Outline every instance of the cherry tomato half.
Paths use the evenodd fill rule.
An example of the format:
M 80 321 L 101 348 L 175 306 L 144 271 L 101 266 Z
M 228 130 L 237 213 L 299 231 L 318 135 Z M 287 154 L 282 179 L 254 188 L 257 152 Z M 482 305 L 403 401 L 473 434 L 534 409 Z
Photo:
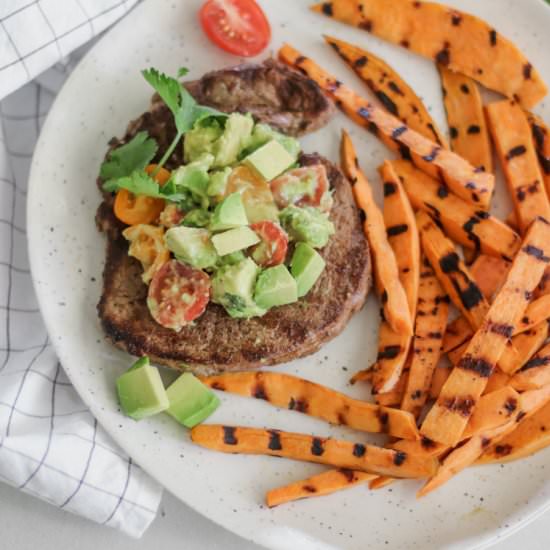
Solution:
M 322 165 L 311 165 L 313 166 L 302 167 L 291 170 L 283 174 L 270 182 L 270 186 L 276 203 L 279 208 L 283 208 L 291 204 L 295 204 L 298 206 L 311 206 L 318 207 L 325 211 L 329 211 L 332 205 L 332 198 L 328 192 L 329 185 L 325 167 Z
M 256 263 L 264 267 L 271 267 L 283 263 L 286 256 L 288 245 L 288 236 L 284 230 L 277 224 L 271 221 L 263 221 L 249 225 L 250 227 L 262 240 L 252 250 L 252 257 Z
M 124 223 L 129 225 L 144 224 L 148 224 L 154 221 L 165 207 L 165 200 L 140 195 L 136 196 L 125 189 L 120 189 L 117 193 L 114 204 L 114 212 L 116 217 Z M 170 172 L 161 167 L 153 178 L 161 185 L 166 183 L 170 177 Z M 146 173 L 151 174 L 157 169 L 157 164 L 150 164 L 145 169 Z
M 200 21 L 203 29 L 211 41 L 221 48 L 231 53 L 239 56 L 250 57 L 258 54 L 267 46 L 271 37 L 271 31 L 269 23 L 263 11 L 254 0 L 208 0 L 202 7 L 199 14 Z
M 149 286 L 147 304 L 150 312 L 155 321 L 164 327 L 179 331 L 184 326 L 188 324 L 201 315 L 205 310 L 210 298 L 211 283 L 208 275 L 201 270 L 195 269 L 176 260 L 169 260 L 155 274 Z

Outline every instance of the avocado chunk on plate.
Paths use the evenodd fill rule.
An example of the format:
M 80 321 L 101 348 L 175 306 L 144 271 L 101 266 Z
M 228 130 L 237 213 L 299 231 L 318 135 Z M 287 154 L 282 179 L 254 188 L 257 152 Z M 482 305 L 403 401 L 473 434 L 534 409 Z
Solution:
M 116 379 L 116 385 L 119 402 L 124 413 L 135 420 L 139 420 L 159 413 L 167 409 L 170 404 L 159 373 L 158 369 L 150 365 L 148 357 L 143 357 L 136 362 L 132 367 Z
M 201 228 L 178 226 L 169 229 L 165 235 L 165 239 L 166 245 L 171 252 L 173 252 L 177 259 L 199 269 L 203 269 L 214 266 L 218 260 L 218 255 L 210 238 L 210 234 L 208 230 Z
M 191 428 L 200 423 L 210 416 L 218 407 L 220 402 L 217 396 L 191 373 L 184 373 L 173 382 L 166 390 L 170 405 L 166 412 L 180 423 L 186 427 Z

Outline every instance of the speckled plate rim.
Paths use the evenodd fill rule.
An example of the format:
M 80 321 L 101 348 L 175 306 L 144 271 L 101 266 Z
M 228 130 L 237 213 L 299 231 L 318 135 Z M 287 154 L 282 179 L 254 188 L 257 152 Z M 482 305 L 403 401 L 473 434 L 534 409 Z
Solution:
M 255 533 L 238 528 L 228 517 L 212 517 L 199 506 L 195 506 L 193 499 L 172 488 L 158 466 L 135 453 L 135 448 L 128 439 L 121 436 L 117 431 L 110 418 L 100 408 L 87 390 L 85 380 L 75 375 L 70 365 L 78 359 L 67 354 L 67 349 L 58 338 L 61 328 L 59 323 L 58 310 L 53 306 L 52 298 L 43 286 L 44 258 L 41 252 L 41 240 L 43 236 L 46 221 L 37 215 L 43 195 L 37 168 L 47 148 L 48 137 L 53 128 L 53 120 L 62 113 L 64 104 L 74 82 L 83 77 L 84 68 L 99 46 L 113 36 L 131 28 L 133 20 L 146 11 L 153 0 L 149 0 L 136 8 L 125 20 L 108 33 L 85 57 L 78 68 L 72 74 L 58 96 L 44 125 L 43 130 L 36 148 L 29 180 L 29 190 L 27 208 L 28 218 L 28 241 L 31 271 L 39 303 L 53 344 L 68 375 L 77 391 L 103 426 L 125 451 L 133 455 L 141 466 L 154 478 L 187 504 L 223 526 L 250 540 L 272 548 L 286 548 L 292 545 L 302 548 L 322 548 L 327 549 L 333 547 L 293 528 L 285 527 L 274 527 L 262 533 Z M 468 548 L 477 549 L 486 548 L 523 527 L 528 523 L 550 509 L 550 500 L 545 496 L 536 495 L 521 512 L 516 512 L 508 518 L 508 527 L 498 529 L 455 544 L 444 546 L 448 548 Z M 529 0 L 529 9 L 550 21 L 550 11 L 538 0 Z M 452 1 L 448 3 L 460 6 L 460 1 Z M 282 538 L 285 542 L 281 547 Z

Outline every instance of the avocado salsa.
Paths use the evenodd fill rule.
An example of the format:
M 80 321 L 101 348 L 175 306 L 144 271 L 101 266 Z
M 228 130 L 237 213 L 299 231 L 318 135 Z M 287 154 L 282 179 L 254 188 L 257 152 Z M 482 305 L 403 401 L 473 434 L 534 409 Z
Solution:
M 104 190 L 115 193 L 114 214 L 127 226 L 122 233 L 129 243 L 129 254 L 141 262 L 143 269 L 142 279 L 148 286 L 147 304 L 152 317 L 162 326 L 177 331 L 201 316 L 210 301 L 222 306 L 230 317 L 245 318 L 264 315 L 269 309 L 295 302 L 309 292 L 324 270 L 326 264 L 317 250 L 325 247 L 335 229 L 329 217 L 332 200 L 325 168 L 321 164 L 304 167 L 299 166 L 300 143 L 295 139 L 282 134 L 263 123 L 255 123 L 250 114 L 232 113 L 227 115 L 197 104 L 179 81 L 152 69 L 143 73 L 173 113 L 177 132 L 173 142 L 157 164 L 150 163 L 156 156 L 158 147 L 154 139 L 143 132 L 138 133 L 132 140 L 111 152 L 101 169 Z M 170 171 L 162 167 L 176 146 L 183 147 L 184 164 Z

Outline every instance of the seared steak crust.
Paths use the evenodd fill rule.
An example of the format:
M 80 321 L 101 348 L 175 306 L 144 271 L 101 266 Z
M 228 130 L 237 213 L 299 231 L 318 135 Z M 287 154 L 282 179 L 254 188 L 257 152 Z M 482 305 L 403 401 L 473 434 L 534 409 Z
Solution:
M 186 87 L 199 103 L 213 107 L 225 112 L 250 112 L 256 120 L 267 123 L 286 134 L 297 136 L 313 131 L 325 125 L 335 110 L 332 103 L 312 80 L 298 72 L 272 59 L 268 60 L 261 64 L 247 64 L 208 73 L 199 80 L 187 83 Z
M 98 227 L 107 236 L 107 249 L 103 280 L 103 291 L 98 307 L 98 314 L 107 337 L 117 346 L 136 356 L 149 355 L 154 362 L 178 369 L 186 365 L 196 372 L 203 374 L 222 371 L 248 369 L 285 362 L 312 353 L 343 330 L 352 314 L 363 305 L 370 285 L 370 257 L 359 214 L 354 202 L 350 184 L 333 164 L 318 155 L 303 155 L 300 160 L 302 165 L 321 163 L 325 165 L 333 193 L 334 205 L 330 215 L 337 232 L 321 252 L 327 264 L 325 271 L 311 291 L 296 303 L 272 309 L 264 317 L 247 319 L 231 319 L 222 307 L 211 303 L 196 322 L 177 333 L 161 326 L 152 319 L 146 305 L 147 286 L 141 280 L 142 268 L 138 261 L 128 255 L 128 245 L 121 233 L 125 226 L 115 218 L 112 208 L 113 197 L 107 193 L 95 216 Z M 158 141 L 161 151 L 167 147 L 175 132 L 171 116 L 162 102 L 154 98 L 151 109 L 129 125 L 127 133 L 122 140 L 112 140 L 111 147 L 127 141 L 139 131 L 145 130 Z M 182 162 L 180 150 L 170 160 L 171 165 Z

